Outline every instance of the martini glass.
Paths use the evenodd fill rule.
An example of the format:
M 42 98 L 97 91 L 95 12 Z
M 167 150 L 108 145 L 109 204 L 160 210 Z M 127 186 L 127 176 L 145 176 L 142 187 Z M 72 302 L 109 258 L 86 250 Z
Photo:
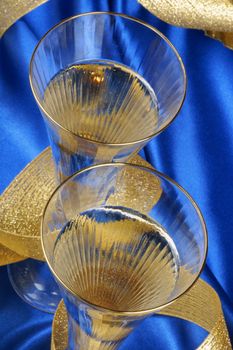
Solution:
M 68 349 L 85 350 L 118 349 L 123 339 L 145 318 L 177 299 L 194 284 L 203 268 L 207 251 L 207 233 L 203 217 L 197 205 L 185 190 L 168 177 L 154 170 L 139 166 L 120 163 L 112 163 L 93 166 L 76 173 L 59 186 L 51 196 L 45 209 L 42 222 L 42 244 L 46 260 L 60 288 L 68 313 Z M 143 191 L 141 183 L 150 184 L 148 191 Z
M 40 40 L 32 56 L 30 67 L 30 81 L 33 94 L 43 116 L 47 129 L 54 160 L 57 185 L 75 172 L 88 166 L 99 163 L 128 161 L 150 140 L 164 130 L 174 119 L 178 113 L 184 100 L 186 88 L 186 77 L 183 64 L 176 50 L 164 35 L 149 25 L 136 19 L 121 14 L 100 12 L 79 15 L 65 20 L 54 27 Z M 13 287 L 23 299 L 39 309 L 50 312 L 55 311 L 60 296 L 45 264 L 35 260 L 27 260 L 9 267 L 9 274 Z

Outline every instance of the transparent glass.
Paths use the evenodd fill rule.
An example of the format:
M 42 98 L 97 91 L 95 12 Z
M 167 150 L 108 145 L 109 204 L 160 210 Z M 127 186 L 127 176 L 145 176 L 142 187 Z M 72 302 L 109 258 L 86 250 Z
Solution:
M 76 171 L 89 165 L 111 161 L 124 161 L 144 146 L 147 141 L 160 132 L 174 119 L 180 109 L 184 99 L 186 87 L 186 80 L 184 67 L 178 54 L 170 42 L 159 32 L 154 28 L 137 20 L 123 15 L 111 13 L 88 13 L 65 20 L 47 33 L 37 46 L 32 57 L 30 69 L 30 81 L 34 96 L 41 110 L 47 127 L 59 181 L 63 180 Z M 58 77 L 58 73 L 68 69 L 66 73 Z M 74 67 L 82 68 L 78 75 Z M 117 67 L 124 68 L 118 72 Z M 108 68 L 104 70 L 106 64 Z
M 201 212 L 189 194 L 176 183 L 164 175 L 150 169 L 128 164 L 114 163 L 94 166 L 80 171 L 61 184 L 52 195 L 44 211 L 41 230 L 42 234 L 42 245 L 46 260 L 60 287 L 68 313 L 69 325 L 69 343 L 67 348 L 80 350 L 117 349 L 125 337 L 146 317 L 170 303 L 187 291 L 198 278 L 205 261 L 207 250 L 207 232 Z
M 176 50 L 164 35 L 149 25 L 138 20 L 121 14 L 98 12 L 79 15 L 65 20 L 53 28 L 41 39 L 32 56 L 30 67 L 30 82 L 32 91 L 43 116 L 47 129 L 55 165 L 58 184 L 77 171 L 93 164 L 126 161 L 141 149 L 149 140 L 167 127 L 177 115 L 184 100 L 186 88 L 186 78 L 184 66 Z M 55 302 L 54 288 L 47 288 L 52 282 L 42 285 L 41 267 L 36 279 L 36 262 L 32 265 L 33 273 L 27 273 L 30 262 L 25 262 L 27 269 L 22 261 L 20 268 L 25 270 L 20 274 L 13 272 L 20 266 L 13 265 L 8 268 L 13 285 L 19 295 L 30 304 L 43 310 L 54 312 L 59 298 Z M 31 292 L 31 284 L 34 284 L 34 293 Z M 44 269 L 44 275 L 48 280 L 48 274 Z M 41 291 L 47 291 L 47 299 Z

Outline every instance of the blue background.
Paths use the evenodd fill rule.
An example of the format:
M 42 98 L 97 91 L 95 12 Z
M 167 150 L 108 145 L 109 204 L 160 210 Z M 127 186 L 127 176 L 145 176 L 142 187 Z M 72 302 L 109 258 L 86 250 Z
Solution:
M 205 217 L 209 234 L 209 250 L 207 262 L 202 278 L 208 281 L 220 295 L 231 338 L 233 339 L 233 243 L 232 237 L 233 219 L 233 97 L 233 52 L 218 42 L 204 36 L 204 32 L 173 27 L 159 20 L 149 13 L 134 0 L 100 1 L 81 0 L 77 1 L 51 1 L 22 18 L 8 30 L 0 42 L 0 191 L 4 190 L 21 169 L 49 144 L 42 118 L 31 93 L 28 78 L 29 61 L 34 47 L 43 34 L 52 26 L 64 18 L 82 12 L 102 10 L 120 12 L 137 17 L 155 26 L 169 38 L 178 50 L 185 64 L 188 78 L 188 85 L 186 101 L 178 117 L 167 130 L 150 142 L 142 153 L 157 169 L 172 177 L 190 192 L 199 205 Z M 50 339 L 52 316 L 35 310 L 20 300 L 10 286 L 5 266 L 0 271 L 0 350 L 24 350 L 28 349 L 39 350 L 46 350 L 50 348 Z M 164 317 L 152 317 L 144 322 L 125 342 L 121 349 L 147 350 L 152 349 L 193 349 L 199 345 L 206 333 L 198 327 L 183 321 Z

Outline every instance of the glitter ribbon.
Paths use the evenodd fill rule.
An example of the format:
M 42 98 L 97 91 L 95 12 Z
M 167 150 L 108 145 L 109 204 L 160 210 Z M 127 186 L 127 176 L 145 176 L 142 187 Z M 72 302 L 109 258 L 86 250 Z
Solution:
M 0 3 L 0 38 L 9 27 L 20 18 L 24 15 L 28 13 L 40 5 L 46 2 L 48 0 L 1 0 Z
M 50 196 L 56 187 L 55 179 L 54 166 L 50 147 L 48 147 L 23 170 L 11 183 L 3 193 L 0 198 L 0 245 L 0 257 L 4 246 L 9 249 L 7 259 L 7 263 L 13 262 L 28 257 L 40 260 L 44 260 L 40 239 L 40 224 L 43 210 Z M 153 177 L 148 175 L 147 179 L 144 179 L 144 190 L 147 194 L 147 201 L 142 200 L 143 206 L 143 210 L 147 213 L 152 204 L 156 203 L 161 193 L 159 181 Z M 153 168 L 150 164 L 143 160 L 140 156 L 136 155 L 130 162 L 136 164 Z M 131 183 L 132 188 L 136 188 L 137 184 L 133 183 L 129 172 L 124 175 L 125 184 Z M 112 202 L 117 203 L 118 197 L 113 195 L 113 198 L 109 198 L 109 206 Z M 137 196 L 140 203 L 140 195 L 143 196 L 144 194 L 139 187 Z M 154 179 L 153 186 L 151 185 L 152 178 Z M 16 252 L 15 257 L 11 251 Z M 4 255 L 6 256 L 7 252 L 5 249 Z M 157 186 L 158 190 L 154 191 Z M 124 199 L 127 203 L 127 198 Z
M 0 198 L 0 265 L 18 261 L 28 257 L 43 260 L 43 256 L 40 241 L 40 222 L 43 209 L 50 195 L 56 187 L 51 149 L 47 148 L 36 158 L 18 175 L 4 192 Z M 195 285 L 184 295 L 169 306 L 161 311 L 161 314 L 172 316 L 179 317 L 197 324 L 210 333 L 198 349 L 207 349 L 226 350 L 231 349 L 231 346 L 221 306 L 220 300 L 213 288 L 203 281 L 200 278 Z M 66 313 L 64 308 L 61 304 L 54 319 L 53 327 L 52 350 L 64 350 L 65 348 L 67 334 Z M 153 197 L 153 190 L 150 194 L 150 186 L 145 182 L 148 193 L 148 197 L 147 209 L 158 200 L 161 192 L 156 191 L 157 195 Z M 140 157 L 136 156 L 130 162 L 145 166 L 151 166 Z M 151 181 L 150 177 L 147 182 Z
M 164 21 L 174 25 L 190 28 L 200 29 L 204 30 L 206 34 L 212 38 L 222 41 L 228 48 L 233 48 L 233 0 L 178 0 L 138 0 L 139 3 L 155 15 Z M 4 33 L 14 22 L 40 5 L 48 1 L 49 0 L 0 0 L 0 38 Z
M 16 178 L 5 191 L 0 199 L 0 216 L 1 220 L 0 231 L 0 266 L 22 260 L 28 257 L 43 260 L 39 234 L 39 224 L 43 208 L 55 186 L 54 179 L 54 171 L 50 149 L 46 149 L 43 153 L 29 164 Z M 141 4 L 158 17 L 167 22 L 175 25 L 206 30 L 207 35 L 222 41 L 227 46 L 233 48 L 233 2 L 229 0 L 147 0 L 138 0 Z M 193 287 L 184 295 L 167 308 L 163 309 L 160 313 L 166 315 L 179 317 L 197 324 L 210 333 L 198 349 L 215 350 L 225 350 L 232 349 L 223 314 L 219 297 L 210 285 L 199 279 Z M 19 18 L 48 0 L 0 0 L 0 38 L 7 29 Z M 59 307 L 54 319 L 51 349 L 56 350 L 64 350 L 67 336 L 67 317 L 63 302 Z M 137 156 L 136 163 L 146 164 Z
M 228 350 L 232 349 L 227 330 L 219 298 L 216 292 L 207 283 L 200 279 L 199 279 L 193 287 L 186 293 L 169 306 L 161 310 L 158 314 L 181 318 L 194 323 L 205 329 L 209 333 L 200 346 L 196 349 L 201 350 Z M 67 345 L 68 329 L 67 321 L 68 321 L 66 310 L 63 302 L 60 302 L 53 321 L 51 344 L 51 350 L 65 350 Z
M 212 38 L 222 41 L 228 48 L 233 48 L 233 0 L 165 0 L 138 0 L 139 3 L 156 16 L 162 20 L 173 25 L 189 28 L 200 29 L 204 30 L 206 34 Z

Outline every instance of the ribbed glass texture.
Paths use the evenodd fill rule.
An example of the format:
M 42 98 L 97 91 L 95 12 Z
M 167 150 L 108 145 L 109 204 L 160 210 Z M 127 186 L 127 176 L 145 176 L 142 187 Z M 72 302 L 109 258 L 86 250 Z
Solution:
M 137 152 L 151 138 L 163 130 L 173 119 L 181 107 L 184 98 L 186 86 L 184 68 L 178 54 L 165 37 L 153 28 L 134 19 L 121 15 L 106 13 L 90 13 L 68 19 L 51 30 L 41 41 L 35 51 L 31 61 L 30 74 L 31 87 L 44 117 L 47 127 L 57 171 L 57 176 L 59 182 L 76 171 L 92 164 L 115 161 L 126 161 L 132 154 Z
M 40 41 L 34 51 L 30 66 L 30 80 L 32 91 L 42 113 L 48 132 L 56 170 L 57 183 L 61 182 L 76 171 L 97 163 L 126 161 L 143 147 L 151 138 L 159 133 L 174 119 L 182 105 L 185 96 L 186 82 L 185 72 L 181 59 L 172 45 L 163 35 L 154 28 L 138 20 L 119 14 L 99 12 L 79 15 L 65 20 L 50 30 Z M 39 263 L 28 261 L 9 267 L 10 277 L 18 294 L 34 306 L 46 311 L 54 312 L 59 298 L 55 296 L 53 282 L 48 279 L 48 271 Z
M 87 350 L 108 349 L 117 349 L 120 343 L 141 320 L 175 299 L 187 290 L 199 276 L 205 260 L 207 247 L 207 239 L 205 225 L 201 214 L 195 203 L 187 193 L 174 182 L 160 173 L 137 166 L 112 163 L 112 164 L 95 166 L 80 172 L 60 186 L 50 199 L 44 214 L 42 228 L 42 242 L 46 258 L 53 273 L 59 284 L 69 315 L 69 349 Z

